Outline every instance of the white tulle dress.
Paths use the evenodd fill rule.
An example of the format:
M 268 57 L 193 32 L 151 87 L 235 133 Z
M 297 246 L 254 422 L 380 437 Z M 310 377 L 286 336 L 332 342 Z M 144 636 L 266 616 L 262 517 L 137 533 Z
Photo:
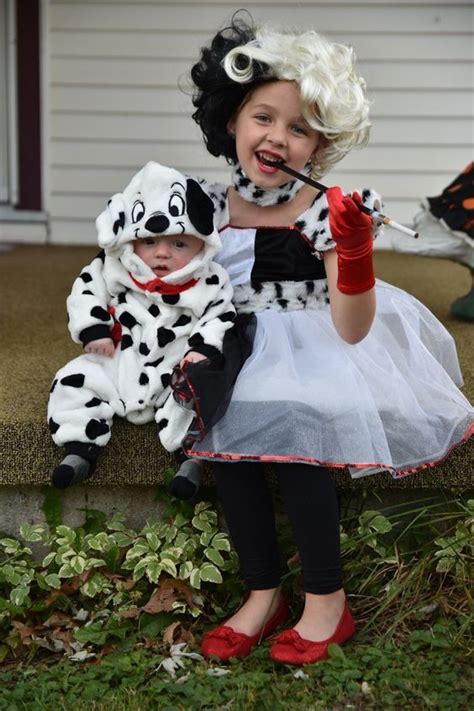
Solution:
M 228 270 L 234 289 L 234 302 L 238 311 L 257 315 L 252 352 L 239 374 L 226 413 L 209 432 L 188 451 L 191 456 L 211 460 L 279 462 L 298 462 L 335 467 L 349 467 L 353 478 L 385 470 L 397 478 L 436 463 L 474 433 L 474 410 L 461 392 L 462 379 L 453 338 L 428 309 L 411 295 L 382 281 L 376 281 L 377 311 L 371 331 L 362 342 L 350 346 L 339 337 L 331 321 L 324 263 L 316 258 L 298 225 L 280 228 L 239 228 L 226 225 L 221 231 L 223 247 L 216 259 Z

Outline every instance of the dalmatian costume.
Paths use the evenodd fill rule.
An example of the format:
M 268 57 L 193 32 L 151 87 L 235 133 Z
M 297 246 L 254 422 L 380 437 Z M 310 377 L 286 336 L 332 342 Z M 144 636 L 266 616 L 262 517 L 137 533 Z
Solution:
M 221 243 L 214 225 L 214 205 L 196 181 L 158 163 L 150 162 L 135 175 L 123 192 L 114 195 L 96 222 L 101 253 L 78 275 L 67 301 L 70 334 L 75 342 L 85 345 L 91 341 L 113 336 L 116 347 L 113 358 L 85 353 L 71 361 L 56 374 L 51 390 L 48 409 L 49 428 L 56 444 L 87 458 L 91 452 L 94 456 L 110 439 L 113 416 L 118 415 L 138 425 L 156 419 L 160 426 L 160 441 L 170 452 L 178 448 L 194 417 L 193 407 L 182 408 L 171 394 L 170 382 L 173 370 L 188 351 L 196 351 L 205 355 L 210 361 L 221 354 L 225 332 L 232 327 L 236 311 L 231 303 L 232 290 L 225 270 L 212 260 Z M 183 268 L 160 278 L 134 253 L 133 243 L 136 239 L 158 234 L 173 235 L 184 233 L 199 237 L 204 243 L 203 249 Z
M 462 379 L 453 338 L 429 310 L 409 294 L 377 279 L 376 284 L 377 313 L 369 334 L 357 345 L 346 344 L 338 335 L 332 322 L 323 253 L 336 247 L 331 235 L 328 203 L 325 193 L 316 194 L 312 205 L 291 225 L 241 228 L 230 224 L 226 186 L 201 182 L 216 205 L 216 220 L 223 246 L 216 258 L 229 274 L 234 290 L 234 303 L 238 313 L 255 313 L 256 325 L 252 351 L 238 375 L 229 405 L 221 419 L 206 432 L 205 438 L 184 449 L 189 456 L 203 459 L 233 461 L 296 462 L 333 467 L 348 467 L 353 478 L 386 470 L 397 478 L 437 462 L 474 433 L 474 410 L 461 392 Z M 253 184 L 238 165 L 233 176 L 234 189 L 245 199 L 263 206 L 287 202 L 302 185 L 294 181 L 269 191 Z M 369 189 L 360 192 L 364 205 L 380 210 L 380 197 Z M 374 224 L 374 237 L 379 228 Z

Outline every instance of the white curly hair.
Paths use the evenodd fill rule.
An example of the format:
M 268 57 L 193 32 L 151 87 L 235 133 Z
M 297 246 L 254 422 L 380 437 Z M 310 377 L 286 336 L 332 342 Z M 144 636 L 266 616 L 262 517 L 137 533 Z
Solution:
M 311 173 L 315 178 L 323 175 L 354 147 L 361 147 L 367 144 L 370 130 L 369 113 L 369 101 L 366 95 L 364 79 L 355 72 L 355 54 L 352 47 L 333 42 L 314 31 L 289 32 L 276 30 L 269 24 L 256 30 L 255 39 L 228 52 L 223 61 L 224 69 L 229 78 L 238 83 L 247 83 L 253 80 L 253 62 L 263 63 L 267 68 L 264 75 L 269 79 L 293 81 L 299 86 L 302 113 L 309 125 L 326 137 L 312 162 Z

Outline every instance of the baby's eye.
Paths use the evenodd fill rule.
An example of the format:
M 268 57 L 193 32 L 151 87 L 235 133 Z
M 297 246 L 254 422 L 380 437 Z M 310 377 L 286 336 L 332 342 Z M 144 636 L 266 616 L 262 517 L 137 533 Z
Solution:
M 180 240 L 175 240 L 174 244 L 178 249 L 182 249 L 186 247 L 187 246 L 186 243 Z
M 147 245 L 151 246 L 155 244 L 155 241 L 153 237 L 148 237 L 143 239 L 143 243 L 146 245 Z

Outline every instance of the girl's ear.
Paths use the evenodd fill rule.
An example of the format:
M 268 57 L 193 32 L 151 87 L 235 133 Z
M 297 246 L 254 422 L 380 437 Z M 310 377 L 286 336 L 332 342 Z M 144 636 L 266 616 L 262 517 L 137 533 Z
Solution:
M 236 122 L 234 117 L 233 117 L 228 121 L 227 126 L 227 132 L 230 137 L 235 138 L 235 124 Z

